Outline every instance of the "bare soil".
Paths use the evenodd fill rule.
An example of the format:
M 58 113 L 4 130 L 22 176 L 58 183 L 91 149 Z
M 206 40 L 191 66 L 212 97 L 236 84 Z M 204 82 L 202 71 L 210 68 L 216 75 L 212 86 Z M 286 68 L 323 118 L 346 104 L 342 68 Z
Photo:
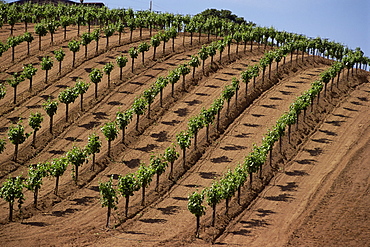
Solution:
M 86 145 L 88 135 L 94 132 L 103 140 L 102 150 L 97 156 L 96 171 L 90 171 L 90 163 L 81 167 L 79 183 L 75 185 L 68 171 L 62 177 L 58 196 L 53 195 L 54 179 L 44 179 L 37 208 L 32 207 L 32 193 L 27 191 L 22 215 L 15 211 L 15 222 L 7 222 L 8 204 L 0 201 L 0 239 L 5 246 L 142 246 L 207 245 L 211 244 L 265 246 L 312 246 L 333 245 L 366 246 L 369 241 L 368 209 L 369 159 L 369 93 L 368 72 L 356 71 L 348 77 L 352 87 L 346 87 L 347 79 L 343 75 L 340 84 L 314 104 L 293 130 L 290 143 L 283 137 L 281 154 L 278 147 L 274 149 L 272 163 L 264 168 L 261 180 L 256 175 L 251 188 L 247 184 L 242 188 L 241 205 L 234 198 L 231 202 L 229 214 L 225 215 L 224 203 L 217 208 L 216 228 L 210 226 L 211 210 L 202 218 L 200 239 L 194 239 L 195 219 L 186 208 L 188 194 L 212 184 L 213 180 L 243 161 L 254 143 L 259 144 L 263 136 L 296 97 L 309 88 L 311 83 L 332 63 L 328 60 L 310 56 L 301 61 L 287 59 L 286 64 L 279 66 L 279 71 L 273 66 L 270 79 L 258 77 L 255 87 L 250 83 L 247 94 L 242 82 L 237 103 L 233 97 L 227 117 L 225 108 L 221 111 L 220 129 L 210 126 L 210 141 L 206 141 L 205 129 L 199 133 L 197 147 L 193 144 L 187 151 L 187 167 L 182 167 L 182 158 L 175 163 L 174 178 L 168 179 L 168 169 L 160 178 L 159 192 L 155 191 L 155 181 L 146 189 L 146 206 L 140 206 L 141 193 L 137 192 L 130 200 L 129 217 L 124 218 L 124 198 L 120 197 L 118 207 L 111 220 L 111 229 L 105 229 L 106 208 L 102 208 L 99 201 L 98 182 L 107 180 L 112 174 L 116 183 L 118 176 L 136 171 L 141 162 L 148 163 L 151 155 L 161 153 L 176 140 L 174 135 L 187 128 L 187 121 L 204 107 L 208 108 L 215 98 L 219 97 L 223 89 L 249 65 L 257 63 L 264 53 L 263 47 L 254 46 L 253 51 L 244 53 L 240 45 L 238 55 L 233 44 L 230 59 L 225 51 L 220 64 L 217 53 L 214 64 L 207 60 L 205 74 L 198 67 L 194 78 L 189 74 L 186 78 L 186 92 L 182 91 L 181 79 L 175 86 L 175 96 L 171 97 L 171 86 L 164 90 L 162 107 L 158 99 L 153 103 L 150 117 L 140 116 L 139 131 L 135 130 L 135 118 L 126 131 L 125 143 L 121 142 L 121 135 L 114 141 L 111 158 L 107 158 L 107 144 L 100 130 L 101 125 L 114 119 L 117 111 L 128 109 L 136 97 L 160 76 L 166 76 L 168 71 L 189 60 L 190 56 L 197 53 L 202 44 L 208 44 L 207 37 L 195 37 L 190 47 L 190 38 L 186 37 L 184 47 L 182 34 L 175 41 L 175 52 L 169 42 L 163 55 L 162 46 L 157 49 L 156 60 L 152 61 L 153 51 L 146 52 L 144 63 L 138 57 L 132 74 L 130 61 L 124 69 L 123 79 L 119 80 L 119 68 L 115 68 L 111 76 L 111 87 L 107 88 L 107 76 L 99 85 L 99 97 L 95 100 L 92 84 L 84 97 L 84 110 L 80 111 L 79 100 L 69 106 L 69 121 L 65 122 L 65 105 L 60 104 L 55 118 L 53 136 L 48 132 L 49 120 L 40 105 L 49 97 L 56 99 L 60 91 L 75 84 L 77 77 L 89 82 L 88 73 L 94 68 L 102 68 L 105 63 L 114 61 L 119 54 L 127 55 L 127 50 L 145 40 L 149 43 L 149 31 L 144 30 L 142 41 L 135 30 L 133 43 L 129 41 L 129 33 L 124 34 L 119 46 L 117 33 L 110 38 L 108 50 L 103 36 L 100 40 L 98 53 L 95 53 L 95 40 L 88 47 L 88 58 L 84 59 L 84 49 L 78 52 L 76 66 L 72 68 L 72 55 L 66 44 L 78 34 L 76 28 L 71 27 L 65 41 L 62 30 L 57 31 L 53 46 L 45 36 L 42 51 L 38 51 L 37 36 L 31 47 L 31 56 L 27 56 L 26 44 L 16 47 L 15 63 L 11 62 L 11 51 L 4 53 L 0 62 L 0 80 L 4 81 L 11 72 L 21 71 L 23 64 L 32 63 L 39 69 L 34 79 L 33 91 L 29 92 L 28 81 L 21 83 L 17 90 L 19 95 L 16 106 L 12 104 L 12 89 L 7 84 L 7 95 L 0 103 L 0 138 L 6 137 L 8 127 L 21 117 L 28 132 L 27 119 L 31 112 L 41 111 L 45 118 L 37 137 L 36 147 L 31 147 L 31 137 L 20 146 L 18 162 L 12 161 L 13 147 L 9 142 L 0 157 L 0 183 L 9 176 L 26 175 L 28 165 L 51 160 L 62 155 L 74 145 L 82 147 Z M 66 51 L 62 74 L 58 75 L 58 65 L 55 61 L 47 83 L 39 65 L 40 58 L 61 47 Z M 10 32 L 5 24 L 0 31 L 0 40 L 5 41 Z M 23 26 L 18 24 L 14 35 L 24 33 Z

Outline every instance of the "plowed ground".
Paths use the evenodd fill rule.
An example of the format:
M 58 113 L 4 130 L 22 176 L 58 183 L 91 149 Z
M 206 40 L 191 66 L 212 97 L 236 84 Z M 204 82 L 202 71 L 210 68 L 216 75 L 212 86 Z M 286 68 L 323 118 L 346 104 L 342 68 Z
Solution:
M 65 105 L 60 104 L 55 118 L 53 136 L 48 131 L 48 118 L 40 106 L 49 96 L 56 98 L 62 89 L 74 85 L 77 77 L 89 82 L 88 72 L 95 68 L 99 68 L 122 53 L 128 56 L 127 50 L 145 40 L 149 42 L 149 31 L 145 30 L 141 41 L 138 30 L 134 32 L 134 41 L 130 42 L 128 33 L 124 34 L 119 46 L 117 33 L 109 39 L 110 48 L 106 49 L 104 36 L 99 43 L 99 52 L 95 55 L 95 41 L 88 46 L 88 59 L 84 59 L 84 48 L 77 53 L 76 67 L 72 69 L 72 53 L 66 48 L 68 41 L 76 36 L 77 30 L 71 27 L 64 42 L 61 29 L 56 33 L 54 46 L 49 44 L 48 36 L 43 38 L 43 51 L 38 51 L 37 39 L 31 44 L 31 57 L 26 57 L 26 44 L 16 47 L 16 62 L 12 64 L 10 50 L 2 56 L 0 80 L 4 81 L 11 72 L 20 71 L 24 63 L 33 63 L 39 70 L 34 79 L 33 91 L 29 92 L 26 80 L 18 88 L 17 106 L 12 105 L 12 89 L 7 85 L 7 95 L 0 103 L 0 136 L 6 138 L 7 128 L 21 117 L 25 126 L 30 112 L 41 111 L 44 115 L 44 121 L 37 137 L 36 147 L 31 147 L 31 137 L 20 146 L 18 162 L 12 161 L 13 147 L 9 142 L 0 157 L 0 183 L 10 176 L 26 174 L 28 165 L 46 161 L 62 155 L 74 145 L 82 147 L 87 144 L 87 136 L 95 131 L 103 141 L 102 151 L 97 155 L 97 166 L 94 172 L 90 170 L 90 163 L 82 166 L 78 184 L 74 184 L 68 170 L 62 177 L 58 196 L 53 195 L 54 179 L 45 179 L 40 191 L 38 208 L 33 208 L 31 192 L 27 191 L 22 217 L 16 212 L 15 222 L 7 222 L 8 206 L 4 201 L 0 201 L 0 240 L 6 246 L 32 246 L 47 245 L 100 246 L 207 245 L 211 243 L 263 246 L 302 245 L 337 245 L 353 239 L 351 243 L 364 246 L 368 241 L 368 199 L 369 169 L 366 168 L 369 136 L 369 95 L 368 83 L 353 89 L 344 86 L 346 79 L 342 77 L 341 84 L 325 97 L 307 113 L 307 118 L 292 134 L 293 149 L 285 137 L 282 143 L 283 154 L 274 149 L 272 167 L 266 166 L 260 179 L 256 178 L 250 190 L 248 183 L 242 190 L 241 207 L 233 199 L 229 215 L 224 216 L 224 204 L 219 206 L 216 227 L 210 227 L 211 210 L 202 218 L 201 239 L 194 239 L 195 220 L 186 207 L 188 195 L 194 191 L 209 186 L 213 180 L 243 161 L 254 143 L 259 144 L 266 131 L 289 106 L 330 64 L 329 60 L 311 56 L 298 62 L 287 57 L 286 64 L 280 65 L 278 75 L 274 63 L 270 79 L 258 77 L 255 87 L 250 83 L 246 96 L 244 83 L 239 91 L 238 102 L 233 97 L 227 117 L 226 108 L 222 109 L 219 132 L 214 126 L 210 126 L 210 142 L 206 141 L 205 129 L 198 134 L 198 145 L 187 150 L 187 165 L 183 169 L 181 159 L 175 163 L 174 179 L 168 179 L 168 169 L 160 178 L 159 192 L 155 191 L 155 181 L 146 189 L 146 206 L 140 206 L 141 193 L 137 192 L 130 200 L 129 218 L 124 217 L 124 198 L 120 198 L 118 210 L 114 211 L 111 224 L 115 229 L 105 230 L 106 209 L 100 206 L 98 184 L 113 175 L 116 183 L 117 176 L 136 171 L 141 162 L 148 163 L 150 155 L 161 153 L 174 142 L 176 134 L 186 129 L 188 120 L 204 107 L 208 108 L 215 98 L 219 97 L 223 89 L 249 65 L 257 63 L 264 53 L 263 47 L 254 46 L 252 51 L 243 52 L 242 45 L 236 55 L 236 45 L 232 46 L 230 59 L 225 51 L 220 64 L 217 53 L 213 65 L 207 59 L 205 76 L 199 67 L 193 80 L 191 74 L 186 77 L 186 92 L 182 91 L 181 79 L 175 86 L 175 95 L 171 98 L 171 86 L 163 91 L 163 107 L 156 98 L 149 118 L 142 116 L 139 122 L 139 131 L 135 130 L 135 118 L 126 131 L 125 144 L 121 143 L 121 136 L 112 144 L 112 159 L 107 157 L 107 144 L 100 130 L 102 124 L 114 120 L 116 111 L 128 109 L 136 97 L 160 76 L 164 76 L 179 64 L 189 61 L 190 55 L 196 54 L 201 46 L 208 42 L 207 37 L 194 38 L 192 47 L 188 36 L 183 47 L 182 35 L 175 40 L 175 53 L 169 41 L 164 55 L 161 46 L 157 49 L 156 60 L 152 61 L 153 49 L 146 53 L 143 65 L 140 56 L 135 62 L 135 70 L 132 74 L 130 61 L 123 70 L 123 80 L 119 80 L 119 68 L 114 68 L 111 77 L 111 87 L 107 88 L 107 76 L 99 85 L 99 98 L 94 100 L 92 84 L 84 97 L 84 112 L 79 109 L 79 99 L 69 107 L 69 122 L 65 121 Z M 58 74 L 57 61 L 49 74 L 48 83 L 44 83 L 45 75 L 39 64 L 40 58 L 61 47 L 66 51 L 62 74 Z M 349 77 L 353 86 L 367 81 L 369 76 L 365 71 Z M 0 33 L 0 40 L 5 41 L 9 33 L 8 27 L 4 26 Z M 22 25 L 17 25 L 15 35 L 25 32 Z M 270 182 L 262 192 L 258 193 L 269 180 Z

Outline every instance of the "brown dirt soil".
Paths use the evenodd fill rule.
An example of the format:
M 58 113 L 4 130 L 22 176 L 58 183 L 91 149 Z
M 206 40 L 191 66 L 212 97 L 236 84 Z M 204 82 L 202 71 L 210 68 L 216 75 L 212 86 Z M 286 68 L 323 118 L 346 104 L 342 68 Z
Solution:
M 283 154 L 274 149 L 273 158 L 274 168 L 265 167 L 262 181 L 256 177 L 251 191 L 248 185 L 243 188 L 242 205 L 238 206 L 236 200 L 231 201 L 229 215 L 224 215 L 224 203 L 219 206 L 216 227 L 210 227 L 211 209 L 202 219 L 201 239 L 194 239 L 195 219 L 186 208 L 187 196 L 192 192 L 210 185 L 212 181 L 243 160 L 254 143 L 259 143 L 267 130 L 288 107 L 331 63 L 327 59 L 309 57 L 302 62 L 290 61 L 288 56 L 286 65 L 280 65 L 278 75 L 273 65 L 271 80 L 262 81 L 259 76 L 255 89 L 251 84 L 246 98 L 242 82 L 237 104 L 232 100 L 228 118 L 224 107 L 221 113 L 220 131 L 210 126 L 210 142 L 207 143 L 204 129 L 198 135 L 198 145 L 187 150 L 187 166 L 183 168 L 180 160 L 175 163 L 174 179 L 168 180 L 168 170 L 162 175 L 159 192 L 154 191 L 155 181 L 146 189 L 146 206 L 140 206 L 141 193 L 137 192 L 131 199 L 128 220 L 123 215 L 125 202 L 121 198 L 110 222 L 114 229 L 105 230 L 106 208 L 100 207 L 98 183 L 114 175 L 116 185 L 117 177 L 135 171 L 141 162 L 148 163 L 150 155 L 162 153 L 175 139 L 175 135 L 186 128 L 187 121 L 204 107 L 208 108 L 234 76 L 238 77 L 245 68 L 258 62 L 264 51 L 254 46 L 253 52 L 235 54 L 235 44 L 229 61 L 225 50 L 222 63 L 207 64 L 205 76 L 198 67 L 194 80 L 188 75 L 186 81 L 186 92 L 182 91 L 181 79 L 176 85 L 173 99 L 170 86 L 164 90 L 162 108 L 157 98 L 152 106 L 151 117 L 141 116 L 139 124 L 139 132 L 135 130 L 135 118 L 126 131 L 125 144 L 121 143 L 121 135 L 113 142 L 112 159 L 107 157 L 107 145 L 99 129 L 103 124 L 114 119 L 116 111 L 128 109 L 136 97 L 160 76 L 166 76 L 168 71 L 189 60 L 190 55 L 196 54 L 201 46 L 195 37 L 191 47 L 188 36 L 184 48 L 181 36 L 176 39 L 175 52 L 171 51 L 171 41 L 166 47 L 166 54 L 162 54 L 162 45 L 157 50 L 156 61 L 152 61 L 153 49 L 146 53 L 144 65 L 141 64 L 141 55 L 135 62 L 135 70 L 132 74 L 130 61 L 124 69 L 124 79 L 119 81 L 119 70 L 115 68 L 111 76 L 111 88 L 107 88 L 106 75 L 99 85 L 99 98 L 94 100 L 93 84 L 84 97 L 84 111 L 79 110 L 79 99 L 69 107 L 69 122 L 65 122 L 65 106 L 61 103 L 54 119 L 54 135 L 48 133 L 49 120 L 40 106 L 48 96 L 56 99 L 60 90 L 73 85 L 78 77 L 88 82 L 88 72 L 93 68 L 99 68 L 122 53 L 128 56 L 127 50 L 141 42 L 137 30 L 134 34 L 134 41 L 130 43 L 127 32 L 122 38 L 122 45 L 118 46 L 118 33 L 109 39 L 110 47 L 106 50 L 104 36 L 99 41 L 99 52 L 95 55 L 95 42 L 89 45 L 88 60 L 84 60 L 84 48 L 77 53 L 76 67 L 72 69 L 72 55 L 66 44 L 78 34 L 76 28 L 70 28 L 67 41 L 63 41 L 63 33 L 60 29 L 55 36 L 55 45 L 50 45 L 47 37 L 43 37 L 43 51 L 38 51 L 37 36 L 31 47 L 31 56 L 27 58 L 25 45 L 16 48 L 16 63 L 10 63 L 10 50 L 2 56 L 0 80 L 4 81 L 11 72 L 20 71 L 24 63 L 34 63 L 39 70 L 34 79 L 33 91 L 28 93 L 28 82 L 23 82 L 18 88 L 19 97 L 15 107 L 12 103 L 12 89 L 7 85 L 7 95 L 0 103 L 0 137 L 5 138 L 10 123 L 22 117 L 25 126 L 30 112 L 41 111 L 44 115 L 44 121 L 37 137 L 36 148 L 30 148 L 31 138 L 20 146 L 18 162 L 12 161 L 13 147 L 10 143 L 0 157 L 0 183 L 7 177 L 27 173 L 27 166 L 61 156 L 74 145 L 85 146 L 88 135 L 95 131 L 103 141 L 102 151 L 97 155 L 97 168 L 94 172 L 90 170 L 90 164 L 82 166 L 78 186 L 74 185 L 68 171 L 62 176 L 58 197 L 53 194 L 54 180 L 45 178 L 40 192 L 38 209 L 32 206 L 32 194 L 27 190 L 22 219 L 16 211 L 16 222 L 7 222 L 8 206 L 4 201 L 0 201 L 0 240 L 7 246 L 92 246 L 208 245 L 213 241 L 219 244 L 250 244 L 257 246 L 267 245 L 275 240 L 274 245 L 335 245 L 335 237 L 327 237 L 325 231 L 346 237 L 340 232 L 354 221 L 366 231 L 365 223 L 346 211 L 357 195 L 359 211 L 366 220 L 366 191 L 364 180 L 368 179 L 368 169 L 353 169 L 352 165 L 367 161 L 351 157 L 367 154 L 361 143 L 368 143 L 359 136 L 368 136 L 369 117 L 366 111 L 369 106 L 368 84 L 359 87 L 346 98 L 344 92 L 349 88 L 336 89 L 308 112 L 309 117 L 291 135 L 292 149 L 285 138 L 282 144 Z M 66 51 L 62 75 L 58 75 L 57 61 L 49 74 L 49 82 L 44 84 L 45 76 L 39 65 L 40 58 L 61 47 Z M 339 195 L 345 190 L 349 174 L 356 178 L 346 200 L 348 206 L 338 206 L 341 197 L 328 195 Z M 350 76 L 352 84 L 363 82 L 368 75 L 362 72 L 357 76 Z M 0 33 L 0 40 L 6 40 L 9 31 L 5 24 Z M 15 35 L 24 33 L 23 25 L 16 25 Z M 336 216 L 340 222 L 336 226 L 328 225 Z M 143 39 L 149 42 L 149 32 L 144 30 Z M 329 205 L 333 215 L 323 220 L 323 215 L 328 214 Z M 339 220 L 345 210 L 348 218 Z M 336 109 L 330 115 L 328 110 L 337 105 Z M 201 43 L 208 43 L 207 38 L 202 36 Z M 366 236 L 363 232 L 361 243 L 365 243 Z M 259 194 L 263 187 L 271 180 L 270 184 Z M 309 141 L 303 141 L 308 134 Z M 320 236 L 317 229 L 323 229 Z M 277 172 L 278 165 L 283 171 Z M 250 202 L 257 196 L 249 208 Z

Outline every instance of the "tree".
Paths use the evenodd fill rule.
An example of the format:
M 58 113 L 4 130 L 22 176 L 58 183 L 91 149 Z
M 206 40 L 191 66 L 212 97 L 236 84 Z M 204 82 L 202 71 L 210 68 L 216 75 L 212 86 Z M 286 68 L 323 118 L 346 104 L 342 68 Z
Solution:
M 108 78 L 107 80 L 108 82 L 108 88 L 110 88 L 110 76 L 112 71 L 114 67 L 114 64 L 111 62 L 109 62 L 105 64 L 103 68 L 104 73 L 107 74 Z
M 60 25 L 61 24 L 57 21 L 52 20 L 46 23 L 46 29 L 49 31 L 51 39 L 51 45 L 53 45 L 54 41 L 53 36 L 54 38 L 54 34 L 57 29 Z
M 111 157 L 111 142 L 116 139 L 118 135 L 118 131 L 114 122 L 107 122 L 102 128 L 101 126 L 101 130 L 106 138 L 108 142 L 108 157 Z
M 247 70 L 241 72 L 241 78 L 244 83 L 245 83 L 245 98 L 247 98 L 248 90 L 248 83 L 249 83 L 253 76 L 253 72 L 250 66 Z
M 20 82 L 24 81 L 24 77 L 22 73 L 19 73 L 15 72 L 12 78 L 8 78 L 7 81 L 8 84 L 12 87 L 13 87 L 14 91 L 13 100 L 13 104 L 16 104 L 17 88 Z
M 3 99 L 5 97 L 6 93 L 6 89 L 4 85 L 2 84 L 0 84 L 0 99 Z
M 135 99 L 133 104 L 132 107 L 133 112 L 137 115 L 136 127 L 136 131 L 139 131 L 139 119 L 140 115 L 143 115 L 146 109 L 147 103 L 146 99 L 142 97 L 140 97 Z
M 212 42 L 207 48 L 208 55 L 211 57 L 211 61 L 210 62 L 212 66 L 214 58 L 214 57 L 216 53 L 217 49 L 217 44 L 216 42 Z
M 25 133 L 24 127 L 21 123 L 23 122 L 19 121 L 16 125 L 13 125 L 9 127 L 8 135 L 8 139 L 9 139 L 11 143 L 15 145 L 14 157 L 13 159 L 16 163 L 17 161 L 18 149 L 19 145 L 25 142 L 25 140 L 29 137 L 30 133 Z
M 229 113 L 229 109 L 230 101 L 232 97 L 235 93 L 235 88 L 231 85 L 226 85 L 222 93 L 222 98 L 227 101 L 227 108 L 226 115 L 227 117 Z
M 81 37 L 81 46 L 82 44 L 85 48 L 85 59 L 87 58 L 88 54 L 88 44 L 90 44 L 93 39 L 92 35 L 89 33 L 83 33 Z
M 204 197 L 203 193 L 193 192 L 192 194 L 188 196 L 188 202 L 187 207 L 190 212 L 196 216 L 196 231 L 195 233 L 197 238 L 199 238 L 200 218 L 201 216 L 205 215 L 206 211 L 205 210 L 206 206 L 202 205 L 204 198 Z
M 205 108 L 202 109 L 200 115 L 203 120 L 203 123 L 206 127 L 206 140 L 208 143 L 209 139 L 209 125 L 213 123 L 217 113 L 217 109 L 215 107 L 211 106 L 210 109 L 206 110 Z
M 98 28 L 99 29 L 95 29 L 91 34 L 94 41 L 95 39 L 96 45 L 96 50 L 95 52 L 97 55 L 99 46 L 100 33 L 100 29 Z
M 124 145 L 125 137 L 125 130 L 132 119 L 132 115 L 133 113 L 132 109 L 130 109 L 123 112 L 118 111 L 116 114 L 116 123 L 118 126 L 122 131 L 122 141 L 121 141 Z
M 56 101 L 52 101 L 49 97 L 47 101 L 43 103 L 43 107 L 46 112 L 48 115 L 50 119 L 49 130 L 50 133 L 52 134 L 53 117 L 56 113 L 58 106 L 58 102 Z
M 167 79 L 168 83 L 171 83 L 171 96 L 174 97 L 174 87 L 175 83 L 177 83 L 178 82 L 180 78 L 180 73 L 179 75 L 178 69 L 175 69 L 170 71 L 168 77 L 167 75 Z
M 69 162 L 67 158 L 65 157 L 58 157 L 60 158 L 56 158 L 51 161 L 47 169 L 48 175 L 54 177 L 55 177 L 56 180 L 54 192 L 55 195 L 58 195 L 58 190 L 59 180 L 66 170 Z
M 226 207 L 225 214 L 228 214 L 229 204 L 229 202 L 232 197 L 237 189 L 237 185 L 235 179 L 235 177 L 231 170 L 229 170 L 220 181 L 221 193 L 221 198 L 226 200 Z
M 109 37 L 113 35 L 115 31 L 115 29 L 113 25 L 107 25 L 104 29 L 104 33 L 106 37 L 106 49 L 108 49 L 109 45 Z
M 151 46 L 152 46 L 154 50 L 153 53 L 153 58 L 151 59 L 155 60 L 156 51 L 158 46 L 159 46 L 161 41 L 159 36 L 157 35 L 155 35 L 151 37 Z
M 157 89 L 155 90 L 159 90 L 160 96 L 160 107 L 163 107 L 163 89 L 168 85 L 169 81 L 165 77 L 159 76 L 155 82 L 155 86 Z
M 111 213 L 111 209 L 117 209 L 118 198 L 117 197 L 115 189 L 114 190 L 112 182 L 113 178 L 111 176 L 110 180 L 104 183 L 105 182 L 99 182 L 99 190 L 101 197 L 101 201 L 102 207 L 106 207 L 108 208 L 107 215 L 106 228 L 109 228 L 110 218 Z
M 44 24 L 40 23 L 39 23 L 35 25 L 35 32 L 39 37 L 39 49 L 41 52 L 41 46 L 42 36 L 46 36 L 47 32 L 48 32 L 46 26 Z
M 77 53 L 80 49 L 80 44 L 81 44 L 80 42 L 76 40 L 73 40 L 68 43 L 68 47 L 73 54 L 72 64 L 72 68 L 76 67 L 75 66 L 75 59 L 76 51 Z
M 116 62 L 120 69 L 120 80 L 122 80 L 122 68 L 125 67 L 128 61 L 127 57 L 123 56 L 119 56 L 116 58 Z
M 125 205 L 125 216 L 127 219 L 128 214 L 129 200 L 130 196 L 133 196 L 135 191 L 138 191 L 140 188 L 138 184 L 137 180 L 133 174 L 127 174 L 124 176 L 119 176 L 118 181 L 118 190 L 121 194 L 121 195 L 125 197 L 126 200 Z
M 59 50 L 55 50 L 54 53 L 55 58 L 59 63 L 59 72 L 57 73 L 61 74 L 62 66 L 62 61 L 64 60 L 65 54 L 64 50 L 61 47 Z
M 221 64 L 222 58 L 222 54 L 225 48 L 225 42 L 223 40 L 219 40 L 217 43 L 217 51 L 218 49 L 220 56 L 219 61 Z
M 178 73 L 181 75 L 182 75 L 183 81 L 182 79 L 182 83 L 183 91 L 187 90 L 185 88 L 185 76 L 190 73 L 190 68 L 185 64 L 180 64 L 177 68 Z
M 235 92 L 235 106 L 237 106 L 238 98 L 238 92 L 240 87 L 239 84 L 240 83 L 238 79 L 235 77 L 232 78 L 232 83 L 231 85 L 233 88 Z
M 177 37 L 178 33 L 175 27 L 174 26 L 172 27 L 167 31 L 169 38 L 173 39 L 172 40 L 172 52 L 175 52 L 175 38 Z
M 195 74 L 196 66 L 197 68 L 200 64 L 200 61 L 198 56 L 194 55 L 191 55 L 191 60 L 189 62 L 189 67 L 190 65 L 193 69 L 192 76 L 193 80 L 195 78 Z
M 25 183 L 25 187 L 29 190 L 33 191 L 34 195 L 34 207 L 37 208 L 37 206 L 38 192 L 41 187 L 42 183 L 42 179 L 47 175 L 47 171 L 46 168 L 48 164 L 44 164 L 40 163 L 36 165 L 30 165 L 29 169 L 28 170 L 28 177 Z
M 52 59 L 48 56 L 46 56 L 42 58 L 41 65 L 41 69 L 44 70 L 45 70 L 45 83 L 49 82 L 48 81 L 48 71 L 53 67 L 53 63 Z
M 188 133 L 192 136 L 194 136 L 194 147 L 196 150 L 197 146 L 197 137 L 198 131 L 204 127 L 204 120 L 202 116 L 203 115 L 197 115 L 192 117 L 191 117 L 188 122 Z
M 207 59 L 209 54 L 208 55 L 208 51 L 206 47 L 205 46 L 201 46 L 203 47 L 199 50 L 198 54 L 200 58 L 202 61 L 202 72 L 204 76 L 204 74 L 205 60 Z
M 9 203 L 9 221 L 13 221 L 13 207 L 16 199 L 18 199 L 19 207 L 20 208 L 24 201 L 23 186 L 24 188 L 23 179 L 21 176 L 17 176 L 19 177 L 12 178 L 8 178 L 3 184 L 0 188 L 0 197 L 4 199 L 5 201 Z
M 175 161 L 179 158 L 179 154 L 176 150 L 174 146 L 174 144 L 171 145 L 173 146 L 166 148 L 166 149 L 164 153 L 163 158 L 164 159 L 170 163 L 170 167 L 169 178 L 172 178 L 173 170 L 173 166 Z
M 222 198 L 221 189 L 220 183 L 216 181 L 212 183 L 211 187 L 205 190 L 206 197 L 206 201 L 208 205 L 212 207 L 213 211 L 212 216 L 212 220 L 211 224 L 213 228 L 215 226 L 216 210 L 216 205 L 220 202 Z
M 131 72 L 134 73 L 134 61 L 138 56 L 138 50 L 133 47 L 131 47 L 128 51 L 129 54 L 131 58 L 132 64 Z
M 144 42 L 140 43 L 137 50 L 139 51 L 137 52 L 142 54 L 142 63 L 144 66 L 144 53 L 148 51 L 149 51 L 150 47 L 150 46 L 147 42 Z
M 148 113 L 147 118 L 150 119 L 151 105 L 154 101 L 155 97 L 157 96 L 159 91 L 155 84 L 154 83 L 151 87 L 143 92 L 143 99 L 144 97 L 146 101 L 148 106 Z
M 75 84 L 74 88 L 76 95 L 80 95 L 80 108 L 82 112 L 83 110 L 83 96 L 87 91 L 90 85 L 90 84 L 85 82 L 81 80 L 77 80 L 76 84 Z
M 119 32 L 119 39 L 118 44 L 121 45 L 121 41 L 122 33 L 124 32 L 125 24 L 121 21 L 119 21 L 116 25 L 115 29 Z
M 60 23 L 64 30 L 64 34 L 63 39 L 66 40 L 67 28 L 72 22 L 72 17 L 66 15 L 62 15 L 61 17 L 60 15 Z
M 163 41 L 163 55 L 165 55 L 165 48 L 166 42 L 168 42 L 170 38 L 167 32 L 160 32 L 159 35 L 160 40 Z
M 59 93 L 58 98 L 58 100 L 66 105 L 66 122 L 68 122 L 68 108 L 69 104 L 74 102 L 78 96 L 78 95 L 75 89 L 71 87 L 69 87 Z
M 72 176 L 76 184 L 77 184 L 78 178 L 79 172 L 78 174 L 78 169 L 83 163 L 87 161 L 87 153 L 85 149 L 79 147 L 73 146 L 73 148 L 67 152 L 66 156 L 69 162 L 70 163 L 74 166 L 72 169 Z
M 186 148 L 189 148 L 190 144 L 191 144 L 190 135 L 188 132 L 182 131 L 176 135 L 176 139 L 178 144 L 182 151 L 183 155 L 183 167 L 185 170 L 186 166 Z
M 136 173 L 136 177 L 138 184 L 142 189 L 142 195 L 141 206 L 144 206 L 145 204 L 145 188 L 149 187 L 150 183 L 152 180 L 153 170 L 149 167 L 147 167 L 143 164 L 141 164 Z
M 29 124 L 30 126 L 33 130 L 33 139 L 32 144 L 35 148 L 36 136 L 36 132 L 41 128 L 41 124 L 43 120 L 41 113 L 37 112 L 35 113 L 31 113 L 30 117 L 29 118 Z
M 85 148 L 86 151 L 88 155 L 92 155 L 92 163 L 91 170 L 94 171 L 95 161 L 95 154 L 100 152 L 101 145 L 101 141 L 99 139 L 99 135 L 98 137 L 95 133 L 91 133 L 88 138 L 88 142 Z
M 23 36 L 12 36 L 7 39 L 7 43 L 8 47 L 11 47 L 12 48 L 12 52 L 11 61 L 14 62 L 15 47 L 22 43 L 24 40 L 23 41 Z
M 94 68 L 96 69 L 94 69 L 89 73 L 89 77 L 92 83 L 93 82 L 95 85 L 95 98 L 96 100 L 98 96 L 97 92 L 98 94 L 98 83 L 100 83 L 103 75 L 103 72 L 101 70 Z
M 23 71 L 22 73 L 25 78 L 29 79 L 30 84 L 29 85 L 29 91 L 32 91 L 32 81 L 33 77 L 36 73 L 38 69 L 34 67 L 33 66 L 32 64 L 28 64 L 23 67 Z
M 153 173 L 157 175 L 155 191 L 157 191 L 158 193 L 160 175 L 164 173 L 168 164 L 164 158 L 160 155 L 156 156 L 152 155 L 150 158 L 150 167 L 153 171 Z

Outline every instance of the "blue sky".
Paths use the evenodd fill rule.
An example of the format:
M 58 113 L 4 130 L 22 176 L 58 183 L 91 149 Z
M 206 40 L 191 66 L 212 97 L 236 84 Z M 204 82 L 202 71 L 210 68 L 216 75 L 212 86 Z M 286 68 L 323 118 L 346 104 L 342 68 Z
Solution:
M 304 34 L 310 37 L 318 37 L 327 38 L 346 45 L 352 49 L 359 47 L 364 51 L 366 56 L 370 56 L 370 0 L 185 0 L 181 1 L 177 0 L 153 0 L 153 10 L 178 14 L 189 14 L 194 15 L 208 8 L 225 9 L 229 10 L 239 16 L 243 17 L 248 21 L 252 21 L 261 26 L 272 26 L 278 30 L 283 30 L 300 34 Z M 149 9 L 149 0 L 101 0 L 110 8 L 133 8 L 134 10 Z M 85 0 L 85 2 L 94 2 L 100 0 Z

